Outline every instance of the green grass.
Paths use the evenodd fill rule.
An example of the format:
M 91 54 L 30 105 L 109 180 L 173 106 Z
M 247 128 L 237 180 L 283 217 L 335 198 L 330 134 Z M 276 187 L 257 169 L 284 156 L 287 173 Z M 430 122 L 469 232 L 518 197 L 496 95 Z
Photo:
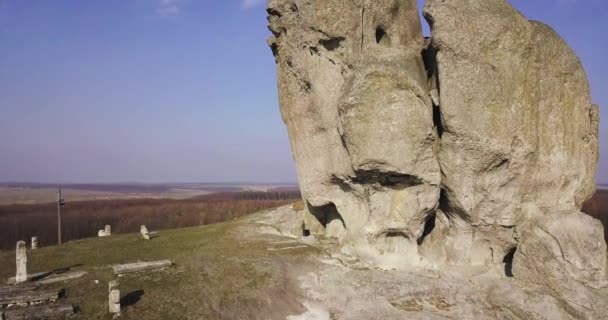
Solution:
M 235 235 L 239 232 L 235 228 L 244 222 L 240 220 L 219 224 L 199 227 L 163 231 L 151 241 L 145 241 L 137 234 L 117 235 L 106 238 L 94 238 L 70 242 L 63 245 L 43 248 L 28 252 L 28 272 L 33 273 L 71 267 L 71 270 L 85 270 L 89 272 L 84 278 L 50 286 L 66 289 L 63 300 L 79 307 L 78 319 L 110 319 L 107 309 L 107 283 L 116 278 L 109 267 L 111 264 L 168 259 L 172 260 L 176 265 L 166 270 L 127 275 L 119 278 L 122 297 L 143 294 L 137 302 L 123 308 L 122 319 L 239 319 L 261 311 L 297 309 L 299 305 L 293 305 L 295 291 L 287 275 L 290 265 L 295 265 L 299 258 L 315 251 L 298 249 L 298 255 L 288 251 L 266 251 L 268 243 L 263 241 L 239 241 Z M 14 252 L 0 252 L 0 281 L 4 281 L 15 274 Z M 99 284 L 95 284 L 94 280 L 99 280 Z

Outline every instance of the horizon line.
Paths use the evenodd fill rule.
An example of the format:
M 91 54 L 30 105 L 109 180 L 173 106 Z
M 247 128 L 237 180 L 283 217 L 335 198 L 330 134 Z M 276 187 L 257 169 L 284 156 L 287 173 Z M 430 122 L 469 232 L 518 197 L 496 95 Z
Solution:
M 224 182 L 212 181 L 207 182 L 203 181 L 177 182 L 179 181 L 167 182 L 152 182 L 130 181 L 102 182 L 49 182 L 27 181 L 0 181 L 0 186 L 5 185 L 77 185 L 151 185 L 177 185 L 194 184 L 217 185 L 225 184 L 240 185 L 256 184 L 271 185 L 289 185 L 298 184 L 298 181 L 285 181 L 281 182 L 273 181 L 261 181 L 257 182 L 253 181 L 228 181 Z

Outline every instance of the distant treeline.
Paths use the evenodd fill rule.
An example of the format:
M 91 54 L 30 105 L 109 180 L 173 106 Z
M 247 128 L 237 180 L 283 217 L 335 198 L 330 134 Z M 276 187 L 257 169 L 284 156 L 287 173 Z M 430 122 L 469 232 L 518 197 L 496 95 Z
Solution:
M 64 184 L 42 183 L 22 183 L 0 182 L 0 187 L 41 189 L 48 188 L 57 188 L 78 190 L 95 191 L 112 192 L 130 194 L 137 194 L 146 193 L 151 194 L 168 192 L 174 188 L 190 190 L 201 190 L 217 192 L 234 192 L 243 191 L 242 187 L 235 184 L 197 184 L 193 183 L 171 184 L 150 184 L 128 183 L 108 184 L 78 183 Z
M 138 232 L 141 225 L 145 225 L 151 230 L 181 228 L 216 223 L 225 221 L 258 211 L 291 203 L 301 198 L 298 191 L 272 191 L 270 192 L 230 192 L 206 195 L 183 200 L 163 199 L 136 199 L 69 202 L 62 209 L 63 241 L 66 241 L 97 236 L 97 232 L 107 224 L 112 226 L 112 233 L 125 233 Z M 52 245 L 57 243 L 57 209 L 55 203 L 23 205 L 8 205 L 0 206 L 0 250 L 14 249 L 16 242 L 20 240 L 29 241 L 32 236 L 38 236 L 42 245 Z
M 140 225 L 144 224 L 151 230 L 188 227 L 221 222 L 240 217 L 250 213 L 294 202 L 300 199 L 300 193 L 292 189 L 264 192 L 228 192 L 205 195 L 183 200 L 163 199 L 135 199 L 70 202 L 62 209 L 63 229 L 63 239 L 66 241 L 96 236 L 98 231 L 108 224 L 112 226 L 113 233 L 125 233 L 138 232 Z M 42 245 L 52 245 L 57 243 L 56 206 L 53 202 L 48 204 L 22 205 L 8 205 L 0 206 L 0 250 L 13 249 L 17 240 L 28 240 L 33 236 L 38 236 Z M 604 225 L 606 238 L 608 241 L 608 190 L 599 190 L 592 199 L 585 203 L 582 211 L 601 220 Z
M 213 201 L 236 200 L 287 200 L 300 199 L 301 197 L 299 190 L 286 190 L 274 189 L 278 191 L 274 191 L 265 192 L 259 191 L 240 192 L 236 193 L 230 192 L 217 193 L 199 196 L 189 199 L 190 201 L 203 200 Z

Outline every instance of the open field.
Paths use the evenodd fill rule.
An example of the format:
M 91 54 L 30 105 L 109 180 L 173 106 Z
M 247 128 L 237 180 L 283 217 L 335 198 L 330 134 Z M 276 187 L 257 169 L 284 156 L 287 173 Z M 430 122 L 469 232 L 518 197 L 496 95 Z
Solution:
M 300 198 L 299 192 L 295 191 L 254 192 L 250 191 L 210 194 L 182 200 L 170 199 L 128 199 L 69 202 L 62 209 L 63 240 L 66 241 L 97 236 L 97 231 L 111 224 L 113 233 L 122 233 L 137 232 L 142 224 L 153 230 L 190 227 L 226 221 L 246 214 L 292 202 Z M 18 205 L 0 205 L 0 249 L 13 249 L 17 240 L 29 240 L 33 236 L 38 236 L 43 246 L 57 244 L 57 211 L 55 203 Z
M 30 183 L 0 183 L 0 205 L 15 204 L 31 204 L 50 203 L 56 201 L 58 188 L 62 188 L 63 197 L 70 202 L 79 201 L 130 199 L 185 199 L 197 196 L 223 192 L 258 191 L 289 190 L 297 190 L 297 186 L 289 184 L 222 183 L 188 183 L 154 184 L 123 183 L 119 184 L 52 184 Z
M 256 319 L 262 314 L 271 319 L 284 319 L 287 315 L 300 313 L 306 310 L 297 302 L 298 290 L 286 275 L 301 264 L 298 260 L 319 251 L 311 246 L 298 249 L 269 251 L 266 243 L 253 241 L 241 242 L 235 239 L 238 234 L 236 227 L 243 224 L 240 220 L 233 220 L 229 222 L 207 226 L 163 231 L 155 238 L 149 241 L 142 240 L 139 234 L 116 235 L 108 238 L 88 239 L 70 242 L 61 246 L 51 246 L 28 252 L 28 271 L 33 272 L 47 271 L 66 268 L 72 271 L 88 271 L 86 276 L 76 280 L 45 286 L 65 290 L 65 296 L 60 300 L 79 307 L 75 319 L 110 319 L 108 312 L 108 281 L 117 279 L 109 265 L 119 263 L 171 259 L 175 265 L 165 270 L 132 274 L 120 277 L 121 303 L 123 307 L 120 319 Z M 0 252 L 0 283 L 15 275 L 15 251 Z

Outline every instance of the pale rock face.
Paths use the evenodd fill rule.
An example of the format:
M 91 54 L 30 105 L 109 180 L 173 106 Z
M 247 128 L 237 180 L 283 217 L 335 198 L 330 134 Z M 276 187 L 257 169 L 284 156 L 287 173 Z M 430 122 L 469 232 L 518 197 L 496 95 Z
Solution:
M 518 280 L 547 287 L 577 306 L 585 306 L 573 293 L 606 286 L 606 247 L 601 224 L 579 212 L 582 203 L 593 195 L 598 158 L 598 107 L 591 104 L 588 82 L 578 57 L 554 31 L 541 23 L 529 21 L 504 0 L 427 0 L 423 12 L 431 27 L 432 38 L 423 39 L 415 0 L 270 0 L 268 7 L 270 28 L 274 36 L 268 41 L 276 59 L 281 113 L 286 123 L 303 197 L 307 204 L 303 225 L 312 235 L 337 238 L 346 251 L 371 264 L 400 268 L 421 267 L 435 270 L 456 267 L 480 267 L 490 269 L 513 263 L 512 274 Z
M 572 210 L 576 212 L 595 190 L 595 173 L 597 166 L 597 109 L 591 105 L 588 85 L 585 73 L 578 58 L 559 36 L 546 25 L 528 21 L 504 0 L 479 1 L 444 1 L 428 0 L 423 10 L 432 27 L 432 44 L 437 49 L 438 81 L 440 88 L 440 102 L 442 134 L 438 157 L 444 176 L 442 184 L 449 202 L 446 214 L 462 216 L 474 226 L 504 226 L 498 233 L 511 234 L 510 228 L 528 218 L 521 215 L 531 206 L 548 211 Z M 504 252 L 512 243 L 492 243 L 494 252 Z
M 439 198 L 440 170 L 434 152 L 438 137 L 432 119 L 433 110 L 428 91 L 428 79 L 421 54 L 424 44 L 415 0 L 401 1 L 385 0 L 359 4 L 347 0 L 316 1 L 307 3 L 296 1 L 269 1 L 270 27 L 275 35 L 269 42 L 277 58 L 281 110 L 288 129 L 301 187 L 309 212 L 303 221 L 310 233 L 339 238 L 343 242 L 373 248 L 392 241 L 384 238 L 397 236 L 414 245 L 422 234 L 427 217 L 435 210 Z
M 593 309 L 595 302 L 606 298 L 599 297 L 587 288 L 599 289 L 607 286 L 608 281 L 606 277 L 607 249 L 603 236 L 603 228 L 599 221 L 583 213 L 565 211 L 553 213 L 549 216 L 540 217 L 521 227 L 520 242 L 513 261 L 513 273 L 517 278 L 534 284 L 546 286 L 553 290 L 562 294 L 566 300 L 585 307 L 589 309 Z

